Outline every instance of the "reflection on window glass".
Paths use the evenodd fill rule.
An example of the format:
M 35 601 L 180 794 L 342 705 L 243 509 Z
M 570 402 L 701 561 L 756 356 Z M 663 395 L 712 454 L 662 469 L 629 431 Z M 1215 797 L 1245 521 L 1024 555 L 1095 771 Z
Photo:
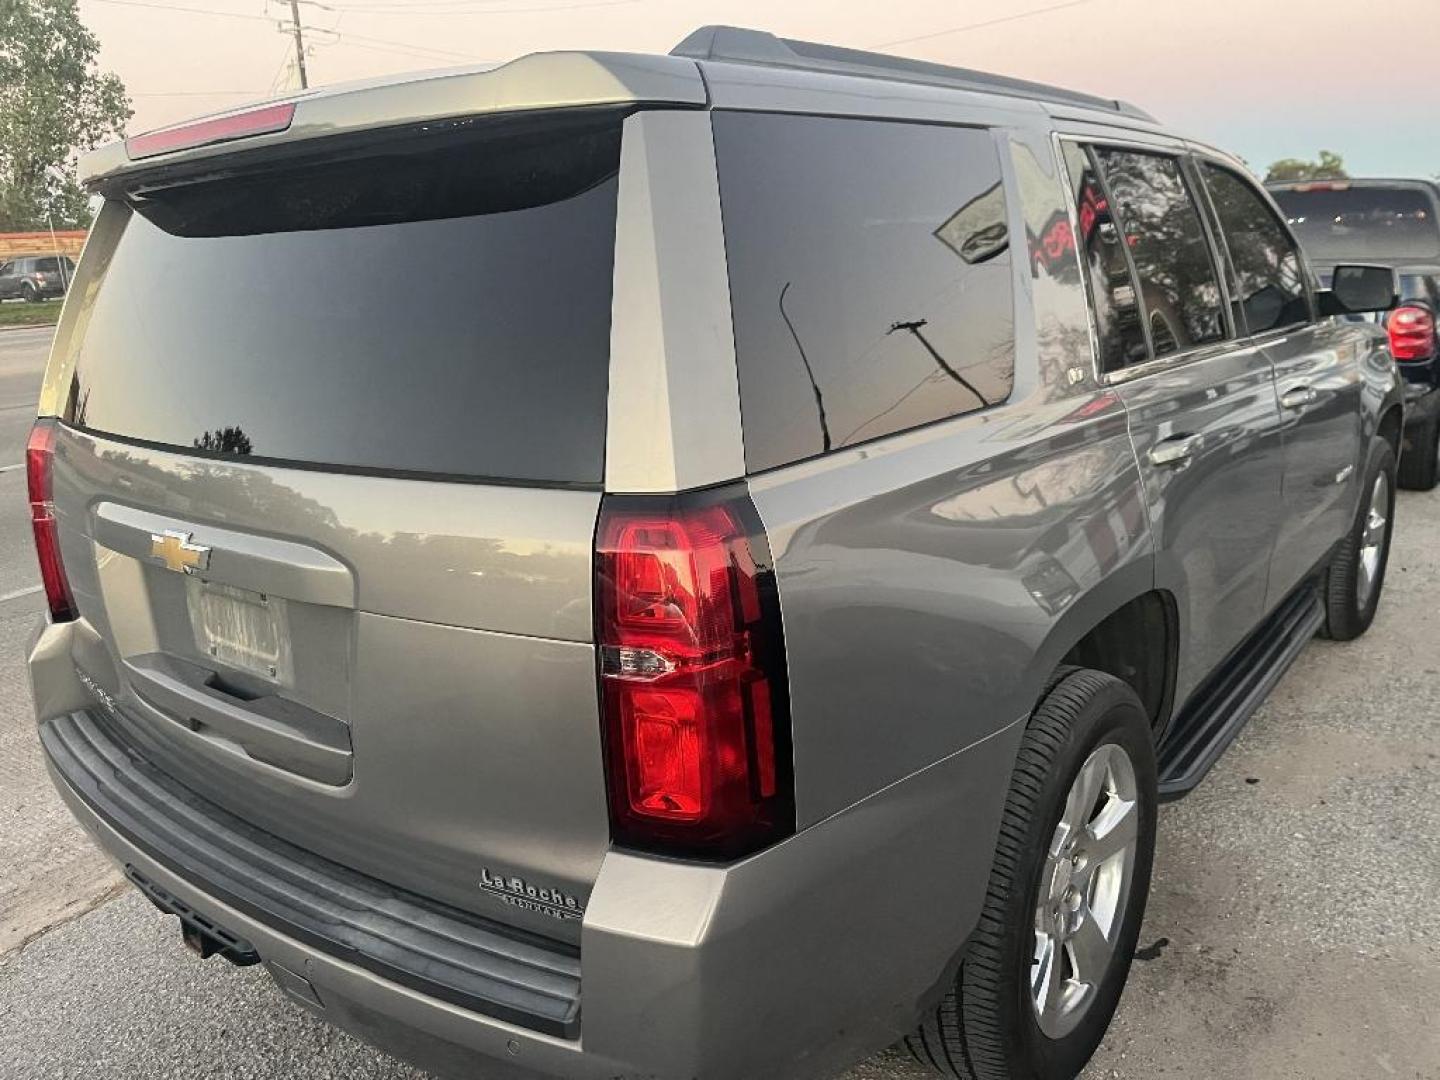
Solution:
M 1297 249 L 1264 200 L 1248 182 L 1229 170 L 1206 162 L 1203 171 L 1236 276 L 1240 306 L 1250 334 L 1305 322 L 1311 317 L 1307 293 Z
M 587 120 L 428 133 L 378 145 L 374 159 L 337 158 L 249 177 L 201 181 L 151 198 L 125 222 L 97 286 L 87 290 L 83 330 L 73 342 L 75 371 L 67 420 L 97 432 L 196 451 L 324 465 L 567 484 L 602 480 L 620 135 L 619 118 L 596 116 Z
M 1363 185 L 1324 182 L 1276 189 L 1272 192 L 1311 259 L 1326 262 L 1395 262 L 1440 259 L 1440 225 L 1437 221 L 1437 205 L 1431 195 L 1417 183 L 1405 186 Z
M 716 113 L 714 127 L 731 290 L 747 462 L 752 470 L 774 467 L 998 403 L 1009 396 L 1013 380 L 1013 294 L 1006 204 L 995 143 L 987 131 L 942 126 L 783 115 Z
M 1065 143 L 1066 166 L 1073 186 L 1080 234 L 1079 249 L 1086 266 L 1099 341 L 1102 370 L 1111 371 L 1148 360 L 1148 353 L 1133 281 L 1107 201 L 1089 157 L 1080 146 Z
M 1225 334 L 1221 294 L 1211 255 L 1196 208 L 1185 185 L 1177 160 L 1168 156 L 1105 148 L 1096 148 L 1138 276 L 1154 354 L 1159 357 L 1199 345 L 1223 340 Z

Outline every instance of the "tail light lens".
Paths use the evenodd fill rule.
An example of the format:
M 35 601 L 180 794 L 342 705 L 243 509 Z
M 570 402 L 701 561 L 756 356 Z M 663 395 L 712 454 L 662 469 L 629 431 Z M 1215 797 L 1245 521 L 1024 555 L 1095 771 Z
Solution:
M 1393 310 L 1388 317 L 1386 323 L 1392 353 L 1397 361 L 1422 361 L 1431 359 L 1435 355 L 1436 343 L 1436 328 L 1434 316 L 1428 309 L 1417 305 L 1404 305 Z
M 52 619 L 57 623 L 76 619 L 76 609 L 61 558 L 53 497 L 52 474 L 56 430 L 53 424 L 41 421 L 33 428 L 26 448 L 26 465 L 28 492 L 32 525 L 43 585 Z
M 731 858 L 753 851 L 794 830 L 786 677 L 781 623 L 767 542 L 747 495 L 734 498 L 606 497 L 597 533 L 597 629 L 612 828 L 620 843 L 682 855 Z

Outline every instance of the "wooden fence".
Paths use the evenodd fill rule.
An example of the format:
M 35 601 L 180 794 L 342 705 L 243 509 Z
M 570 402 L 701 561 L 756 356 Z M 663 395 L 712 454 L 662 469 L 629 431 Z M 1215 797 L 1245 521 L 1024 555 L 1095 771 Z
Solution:
M 53 237 L 48 231 L 13 233 L 0 233 L 0 261 L 18 256 L 54 254 L 56 250 L 73 258 L 78 258 L 87 234 L 85 230 L 56 231 Z

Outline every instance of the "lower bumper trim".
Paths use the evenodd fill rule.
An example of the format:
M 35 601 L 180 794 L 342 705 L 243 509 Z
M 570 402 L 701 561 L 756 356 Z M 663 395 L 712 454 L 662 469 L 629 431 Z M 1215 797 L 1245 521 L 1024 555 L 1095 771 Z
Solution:
M 39 737 L 54 770 L 95 815 L 159 864 L 235 910 L 328 955 L 445 1002 L 545 1034 L 570 1039 L 579 1037 L 579 951 L 496 925 L 412 895 L 321 858 L 251 826 L 174 781 L 136 754 L 102 718 L 80 711 L 42 724 Z

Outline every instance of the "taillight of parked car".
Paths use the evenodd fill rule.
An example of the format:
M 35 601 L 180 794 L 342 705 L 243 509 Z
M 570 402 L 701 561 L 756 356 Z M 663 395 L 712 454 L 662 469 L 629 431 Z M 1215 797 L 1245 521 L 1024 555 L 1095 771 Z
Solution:
M 1436 349 L 1436 327 L 1434 315 L 1426 308 L 1416 305 L 1405 305 L 1396 308 L 1389 315 L 1386 322 L 1391 351 L 1396 361 L 1411 362 L 1430 360 L 1434 357 Z
M 31 519 L 43 585 L 52 619 L 57 622 L 71 621 L 76 617 L 75 605 L 60 555 L 57 521 L 53 501 L 53 468 L 56 428 L 52 422 L 40 421 L 32 430 L 26 449 L 26 470 Z
M 753 851 L 793 831 L 794 821 L 788 702 L 782 628 L 768 544 L 747 494 L 692 496 L 606 496 L 597 529 L 596 594 L 597 639 L 612 829 L 618 843 L 678 855 L 731 858 Z

